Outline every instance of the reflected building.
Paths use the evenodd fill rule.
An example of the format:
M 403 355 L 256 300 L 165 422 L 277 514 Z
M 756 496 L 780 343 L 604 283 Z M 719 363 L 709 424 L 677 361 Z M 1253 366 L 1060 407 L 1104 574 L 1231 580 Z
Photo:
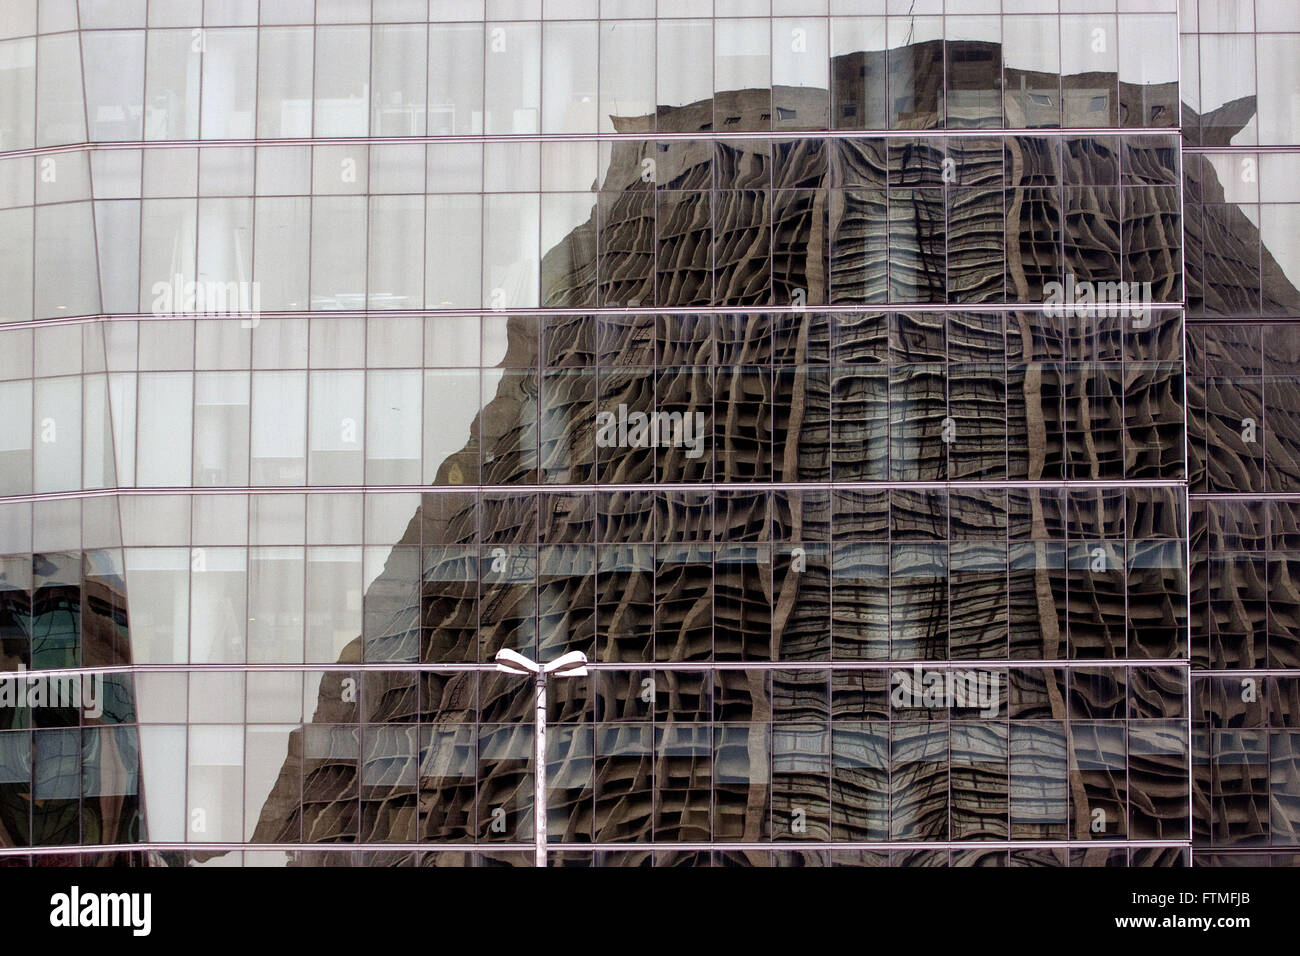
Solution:
M 1289 860 L 1296 818 L 1287 467 L 1300 432 L 1285 425 L 1297 256 L 1284 236 L 1286 151 L 1244 149 L 1289 131 L 1261 91 L 1207 87 L 1208 52 L 1294 43 L 1300 24 L 1241 20 L 1242 3 L 1095 5 L 1087 14 L 924 11 L 730 10 L 692 21 L 634 2 L 488 11 L 376 0 L 317 9 L 310 25 L 284 12 L 226 10 L 207 22 L 89 2 L 12 15 L 0 54 L 75 45 L 86 91 L 81 128 L 32 74 L 35 119 L 13 109 L 0 124 L 0 193 L 29 225 L 0 255 L 5 274 L 32 273 L 0 324 L 6 393 L 25 412 L 1 451 L 6 533 L 0 595 L 8 669 L 106 669 L 109 705 L 100 718 L 39 707 L 0 714 L 1 856 L 16 864 L 531 865 L 534 834 L 532 687 L 491 667 L 501 647 L 546 660 L 580 649 L 595 663 L 587 677 L 552 684 L 548 724 L 548 856 L 553 865 L 1170 866 Z M 103 79 L 105 50 L 167 50 L 193 28 L 202 50 L 140 61 L 140 90 Z M 171 277 L 229 285 L 238 309 L 162 306 Z M 49 259 L 51 235 L 74 236 L 68 259 Z M 81 248 L 90 283 L 66 277 Z M 1098 306 L 1080 290 L 1134 296 Z M 240 85 L 251 39 L 255 83 Z

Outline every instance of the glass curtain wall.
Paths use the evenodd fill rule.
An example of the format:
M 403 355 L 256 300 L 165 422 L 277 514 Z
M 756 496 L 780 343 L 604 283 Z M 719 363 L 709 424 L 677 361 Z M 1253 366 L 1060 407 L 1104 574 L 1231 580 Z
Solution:
M 1297 15 L 1273 3 L 1139 0 L 11 0 L 0 13 L 0 397 L 0 725 L 0 859 L 121 865 L 531 865 L 538 826 L 546 827 L 549 865 L 1170 866 L 1287 859 L 1300 818 L 1290 641 L 1289 381 L 1297 254 L 1289 217 Z M 581 649 L 591 673 L 550 685 L 546 821 L 534 819 L 533 686 L 492 667 L 502 647 L 545 661 Z M 33 699 L 75 678 L 81 701 Z

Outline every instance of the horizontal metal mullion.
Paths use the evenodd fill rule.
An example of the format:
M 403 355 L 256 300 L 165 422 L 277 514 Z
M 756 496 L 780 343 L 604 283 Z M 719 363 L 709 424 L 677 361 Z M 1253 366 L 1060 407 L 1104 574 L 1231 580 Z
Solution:
M 1071 840 L 1049 841 L 1008 840 L 965 841 L 826 842 L 812 841 L 768 842 L 733 842 L 548 843 L 547 854 L 571 852 L 606 852 L 757 851 L 761 852 L 818 851 L 877 851 L 1071 849 L 1186 848 L 1192 845 L 1191 840 L 1167 841 L 1131 840 Z M 0 856 L 122 852 L 194 852 L 198 853 L 261 852 L 465 852 L 480 854 L 507 852 L 534 852 L 534 843 L 318 843 L 198 843 L 152 842 L 134 844 L 76 845 L 0 848 Z M 1285 847 L 1275 847 L 1273 852 L 1287 852 Z
M 1289 326 L 1300 323 L 1300 317 L 1240 315 L 1234 316 L 1197 316 L 1189 315 L 1184 319 L 1188 325 L 1229 325 L 1272 326 L 1276 325 Z M 1157 308 L 1153 302 L 1152 307 Z
M 1189 492 L 1189 499 L 1196 500 L 1250 501 L 1263 500 L 1295 501 L 1300 502 L 1300 492 Z
M 31 503 L 85 498 L 196 495 L 367 494 L 503 494 L 518 495 L 532 493 L 568 494 L 606 492 L 710 492 L 897 490 L 1039 489 L 1053 490 L 1186 488 L 1186 480 L 1135 479 L 1131 480 L 1071 480 L 888 481 L 776 482 L 711 482 L 476 485 L 370 485 L 176 486 L 127 487 L 0 496 L 0 504 Z
M 256 314 L 235 312 L 101 313 L 73 316 L 60 316 L 0 323 L 0 332 L 26 329 L 113 322 L 191 321 L 275 320 L 361 318 L 421 318 L 591 316 L 728 315 L 778 314 L 782 315 L 884 313 L 969 313 L 973 312 L 1040 313 L 1048 306 L 1044 303 L 1016 302 L 1012 303 L 880 303 L 853 305 L 798 306 L 775 304 L 759 306 L 649 306 L 627 307 L 608 306 L 587 308 L 547 307 L 380 310 L 294 310 L 260 311 Z M 1087 307 L 1100 316 L 1131 316 L 1131 305 L 1109 303 Z M 1178 312 L 1186 309 L 1183 302 L 1152 302 L 1148 306 L 1154 312 Z
M 1079 669 L 1180 667 L 1190 668 L 1190 659 L 1099 659 L 1092 658 L 1073 660 L 1054 659 L 1008 660 L 952 660 L 794 661 L 588 662 L 588 671 L 631 672 L 658 670 L 682 672 L 824 670 L 847 671 L 899 671 L 919 669 L 930 671 L 1040 669 Z M 194 663 L 117 665 L 79 668 L 0 671 L 0 681 L 115 674 L 189 673 L 406 672 L 419 673 L 498 672 L 493 662 L 462 662 L 428 663 L 367 661 L 351 663 Z M 1239 672 L 1203 672 L 1220 675 Z M 1293 671 L 1292 676 L 1300 677 L 1300 671 Z
M 1300 153 L 1300 145 L 1283 145 L 1236 145 L 1214 146 L 1191 146 L 1183 145 L 1180 150 L 1186 155 L 1243 154 L 1257 153 L 1266 154 L 1277 154 Z
M 504 143 L 543 142 L 635 142 L 771 140 L 786 141 L 813 139 L 891 139 L 1006 138 L 1101 138 L 1119 136 L 1158 136 L 1181 137 L 1181 127 L 1111 128 L 971 128 L 871 130 L 761 130 L 739 131 L 701 130 L 681 132 L 677 131 L 544 133 L 495 133 L 405 136 L 378 136 L 107 141 L 91 141 L 0 151 L 0 159 L 48 155 L 68 152 L 110 150 L 220 148 L 270 146 L 319 146 Z

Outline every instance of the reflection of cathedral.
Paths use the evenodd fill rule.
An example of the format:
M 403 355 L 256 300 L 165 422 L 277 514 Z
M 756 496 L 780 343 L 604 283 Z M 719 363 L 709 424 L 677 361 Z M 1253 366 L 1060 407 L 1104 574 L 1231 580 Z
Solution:
M 1186 839 L 1186 740 L 1135 742 L 1066 723 L 1079 714 L 1126 716 L 1124 672 L 1098 668 L 1086 682 L 1057 669 L 1011 668 L 1005 714 L 1024 725 L 890 722 L 884 670 L 824 673 L 800 670 L 654 671 L 653 663 L 707 661 L 1170 659 L 1182 656 L 1187 624 L 1180 493 L 1174 488 L 1010 489 L 952 486 L 948 492 L 744 488 L 752 482 L 1175 480 L 1183 477 L 1182 328 L 1178 312 L 1158 310 L 1148 334 L 1132 334 L 1118 318 L 1056 320 L 999 304 L 1041 301 L 1044 283 L 1063 277 L 1152 282 L 1157 303 L 1181 299 L 1178 140 L 1169 134 L 1122 138 L 952 137 L 945 141 L 881 138 L 615 142 L 591 219 L 543 257 L 542 303 L 576 315 L 512 319 L 506 368 L 544 370 L 505 377 L 463 453 L 487 485 L 728 482 L 728 489 L 490 494 L 431 492 L 367 596 L 366 632 L 345 653 L 345 661 L 484 662 L 505 645 L 553 656 L 568 648 L 645 669 L 604 671 L 554 690 L 551 840 L 575 843 L 771 841 L 771 821 L 801 808 L 810 840 L 1086 838 L 1090 807 L 1125 816 L 1132 839 Z M 531 738 L 527 690 L 496 673 L 366 673 L 361 706 L 340 702 L 338 675 L 326 675 L 313 722 L 294 734 L 289 758 L 259 820 L 255 842 L 527 841 Z M 693 462 L 674 449 L 596 449 L 595 413 L 621 405 L 640 410 L 707 411 L 714 454 Z M 1176 669 L 1132 669 L 1127 693 L 1141 717 L 1178 716 L 1186 690 Z M 1174 109 L 1174 88 L 1124 87 L 1101 107 L 1150 118 Z M 589 307 L 754 307 L 807 304 L 808 312 L 681 315 L 581 314 Z M 872 56 L 835 60 L 836 89 L 873 115 Z M 1109 573 L 1082 573 L 1070 541 L 1117 534 Z M 660 110 L 658 129 L 705 130 L 713 105 Z M 826 93 L 780 90 L 790 112 L 826 110 Z M 871 312 L 884 303 L 968 303 L 970 311 Z M 728 94 L 725 106 L 739 115 L 770 109 L 766 95 Z M 486 573 L 493 548 L 522 559 L 510 575 Z M 1027 118 L 1042 80 L 1029 74 L 1016 81 Z M 941 94 L 937 87 L 915 91 L 918 115 Z M 1070 102 L 1097 108 L 1085 77 Z M 802 547 L 809 570 L 792 572 L 789 545 Z M 516 810 L 505 833 L 492 826 L 500 807 Z M 1067 774 L 1067 760 L 1085 750 L 1095 756 Z M 858 312 L 817 312 L 823 304 L 862 306 Z M 949 92 L 950 127 L 964 100 Z M 943 442 L 946 419 L 965 441 Z M 1008 759 L 1008 734 L 1027 757 Z M 1109 860 L 1102 849 L 1077 862 Z

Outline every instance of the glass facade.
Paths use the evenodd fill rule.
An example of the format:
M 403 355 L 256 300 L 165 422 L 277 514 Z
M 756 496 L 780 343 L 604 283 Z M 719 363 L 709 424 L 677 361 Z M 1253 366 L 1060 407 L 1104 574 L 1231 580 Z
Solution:
M 1296 865 L 1294 849 L 1300 842 L 1300 725 L 1287 701 L 1296 694 L 1296 606 L 1291 578 L 1295 543 L 1288 531 L 1300 513 L 1294 474 L 1300 438 L 1289 393 L 1297 379 L 1296 331 L 1300 329 L 1300 261 L 1295 218 L 1300 208 L 1295 173 L 1300 167 L 1297 74 L 1294 58 L 1300 13 L 1277 4 L 1205 3 L 1182 18 L 1184 185 L 1186 234 L 1187 342 L 1193 704 L 1194 834 L 1198 865 Z
M 1298 9 L 1260 0 L 16 0 L 0 9 L 0 586 L 0 862 L 22 865 L 532 865 L 541 815 L 549 865 L 1170 866 L 1300 862 L 1299 532 L 1300 424 L 1293 412 L 1300 325 Z M 550 681 L 546 721 L 547 813 L 534 812 L 536 722 L 532 681 L 496 670 L 502 648 L 545 662 L 582 650 L 589 673 Z

